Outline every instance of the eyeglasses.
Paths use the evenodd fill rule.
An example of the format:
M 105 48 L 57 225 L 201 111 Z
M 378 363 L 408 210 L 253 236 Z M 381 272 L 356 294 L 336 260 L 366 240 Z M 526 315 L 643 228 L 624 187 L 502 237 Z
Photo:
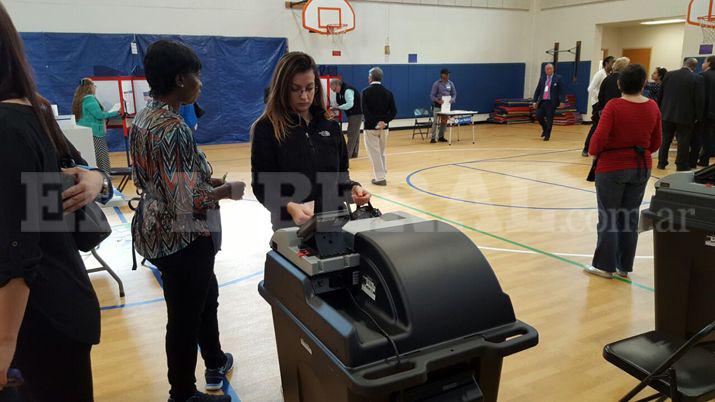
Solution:
M 316 89 L 313 85 L 312 87 L 302 88 L 298 88 L 292 87 L 291 90 L 292 93 L 301 95 L 301 97 L 304 93 L 307 94 L 313 93 Z

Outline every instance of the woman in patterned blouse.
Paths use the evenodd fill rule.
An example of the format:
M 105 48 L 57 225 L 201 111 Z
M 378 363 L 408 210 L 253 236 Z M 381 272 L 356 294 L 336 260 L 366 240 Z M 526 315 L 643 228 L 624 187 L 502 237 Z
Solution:
M 644 95 L 649 98 L 657 102 L 662 86 L 662 82 L 664 77 L 667 72 L 667 69 L 661 67 L 657 67 L 653 73 L 651 77 L 652 81 L 647 83 L 644 90 Z
M 132 224 L 132 233 L 137 251 L 158 267 L 162 275 L 168 318 L 166 338 L 166 348 L 171 401 L 230 401 L 230 397 L 209 395 L 197 391 L 194 377 L 198 345 L 207 368 L 206 375 L 207 390 L 221 389 L 225 375 L 233 366 L 233 356 L 222 351 L 219 339 L 217 314 L 218 302 L 218 287 L 214 269 L 214 257 L 220 246 L 220 218 L 218 214 L 218 201 L 226 198 L 241 199 L 245 187 L 244 183 L 224 183 L 222 179 L 211 179 L 212 170 L 204 155 L 197 147 L 191 130 L 178 113 L 181 104 L 192 104 L 199 97 L 201 86 L 200 75 L 201 63 L 192 50 L 181 44 L 168 41 L 158 41 L 150 46 L 144 59 L 145 72 L 154 100 L 138 113 L 134 121 L 130 139 L 134 182 L 143 195 Z

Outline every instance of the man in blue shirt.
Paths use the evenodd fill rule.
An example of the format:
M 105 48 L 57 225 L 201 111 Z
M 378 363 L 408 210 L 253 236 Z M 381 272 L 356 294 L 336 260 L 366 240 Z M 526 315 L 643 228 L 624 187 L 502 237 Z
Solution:
M 444 96 L 451 96 L 450 103 L 455 103 L 457 94 L 455 84 L 449 80 L 450 72 L 448 69 L 442 69 L 440 73 L 440 79 L 433 84 L 430 96 L 433 103 L 434 117 L 434 122 L 430 132 L 431 139 L 430 143 L 441 142 L 447 142 L 444 136 L 446 125 L 446 118 L 440 118 L 437 113 L 441 111 Z M 436 140 L 437 127 L 439 124 L 439 138 Z
M 363 115 L 360 96 L 360 92 L 353 87 L 345 83 L 339 79 L 332 79 L 330 83 L 331 90 L 335 92 L 336 96 L 337 107 L 332 108 L 333 111 L 340 111 L 346 113 L 348 124 L 347 133 L 348 137 L 347 148 L 349 158 L 357 158 L 359 149 L 360 130 L 362 123 Z

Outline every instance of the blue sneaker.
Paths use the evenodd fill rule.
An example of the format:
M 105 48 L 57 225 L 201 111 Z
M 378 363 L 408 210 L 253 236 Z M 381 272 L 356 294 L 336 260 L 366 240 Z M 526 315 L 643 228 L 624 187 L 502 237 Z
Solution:
M 206 385 L 206 389 L 210 391 L 216 391 L 222 389 L 225 377 L 233 369 L 234 363 L 233 355 L 229 353 L 225 353 L 226 358 L 226 362 L 222 367 L 215 369 L 206 369 L 205 374 Z
M 193 396 L 186 400 L 186 402 L 231 402 L 231 397 L 227 395 L 210 395 L 203 393 L 197 391 Z M 178 402 L 171 398 L 167 402 Z

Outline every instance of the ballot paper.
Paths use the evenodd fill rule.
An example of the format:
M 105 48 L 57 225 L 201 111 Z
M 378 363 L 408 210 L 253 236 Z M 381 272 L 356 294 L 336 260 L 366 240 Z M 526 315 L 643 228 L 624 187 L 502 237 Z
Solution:
M 443 102 L 441 106 L 441 112 L 450 112 L 451 110 L 451 96 L 443 96 L 442 99 Z
M 107 112 L 113 113 L 111 112 L 116 112 L 120 111 L 120 103 L 117 103 L 112 106 L 112 108 Z

